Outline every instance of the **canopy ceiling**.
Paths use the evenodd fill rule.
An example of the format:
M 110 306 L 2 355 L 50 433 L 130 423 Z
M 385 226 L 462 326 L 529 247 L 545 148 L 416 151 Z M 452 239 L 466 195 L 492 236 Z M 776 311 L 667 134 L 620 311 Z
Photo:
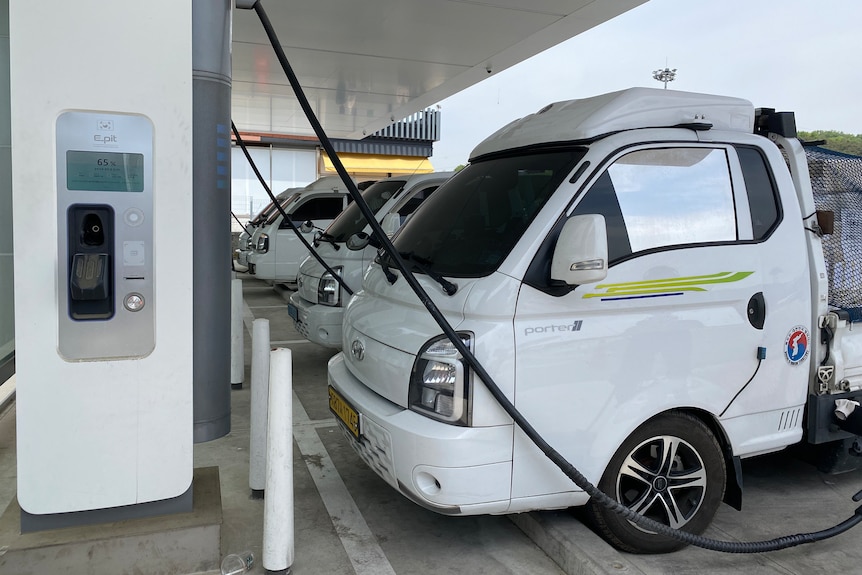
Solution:
M 530 57 L 647 1 L 641 0 L 411 0 L 262 0 L 262 4 L 275 28 L 287 56 L 321 122 L 331 137 L 359 139 Z M 297 102 L 254 10 L 234 10 L 232 53 L 233 73 L 232 119 L 242 131 L 309 135 L 313 133 Z

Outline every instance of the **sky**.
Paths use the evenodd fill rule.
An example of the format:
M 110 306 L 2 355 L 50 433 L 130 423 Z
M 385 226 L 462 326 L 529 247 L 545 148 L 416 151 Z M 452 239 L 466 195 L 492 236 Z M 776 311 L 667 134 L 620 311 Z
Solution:
M 441 140 L 435 143 L 431 161 L 436 170 L 449 170 L 467 162 L 470 152 L 483 139 L 510 121 L 534 112 L 551 102 L 587 97 L 635 86 L 660 88 L 664 85 L 652 78 L 653 71 L 667 67 L 677 69 L 676 79 L 667 88 L 745 98 L 757 106 L 795 112 L 798 130 L 833 130 L 862 135 L 862 0 L 651 0 L 640 6 L 441 101 Z

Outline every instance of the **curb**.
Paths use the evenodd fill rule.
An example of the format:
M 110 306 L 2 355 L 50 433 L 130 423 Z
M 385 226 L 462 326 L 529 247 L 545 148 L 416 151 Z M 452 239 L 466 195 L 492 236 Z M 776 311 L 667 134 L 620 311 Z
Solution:
M 509 516 L 510 520 L 519 528 L 568 575 L 646 575 L 642 570 L 627 560 L 625 556 L 613 548 L 565 510 L 555 511 L 523 513 Z

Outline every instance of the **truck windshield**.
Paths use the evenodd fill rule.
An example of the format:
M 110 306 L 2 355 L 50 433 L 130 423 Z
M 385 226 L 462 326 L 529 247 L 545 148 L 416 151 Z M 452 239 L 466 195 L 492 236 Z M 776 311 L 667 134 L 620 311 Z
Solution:
M 394 247 L 407 259 L 420 262 L 426 270 L 450 277 L 483 277 L 495 271 L 518 241 L 544 204 L 585 153 L 583 147 L 493 158 L 469 165 L 440 187 L 412 216 L 393 239 Z M 386 263 L 391 265 L 388 256 L 380 256 L 386 258 Z
M 276 208 L 274 202 L 269 202 L 250 222 L 251 224 L 257 226 L 266 221 L 268 218 Z
M 337 242 L 345 242 L 350 236 L 363 230 L 368 223 L 356 203 L 352 203 L 331 223 L 324 233 L 327 239 Z M 377 213 L 387 201 L 395 195 L 405 184 L 407 180 L 386 180 L 374 183 L 363 191 L 362 195 L 372 212 Z
M 288 212 L 288 206 L 299 198 L 301 194 L 297 192 L 280 201 L 280 205 L 283 211 Z M 281 215 L 281 211 L 279 211 L 273 204 L 273 209 L 269 214 L 264 224 L 266 226 L 271 225 Z

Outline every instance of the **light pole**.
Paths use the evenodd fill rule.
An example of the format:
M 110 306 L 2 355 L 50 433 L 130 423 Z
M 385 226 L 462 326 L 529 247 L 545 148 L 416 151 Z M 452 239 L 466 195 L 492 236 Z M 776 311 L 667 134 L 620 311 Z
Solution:
M 664 89 L 667 89 L 667 83 L 675 80 L 677 69 L 671 69 L 667 68 L 656 70 L 653 73 L 653 78 L 659 81 L 664 83 Z

